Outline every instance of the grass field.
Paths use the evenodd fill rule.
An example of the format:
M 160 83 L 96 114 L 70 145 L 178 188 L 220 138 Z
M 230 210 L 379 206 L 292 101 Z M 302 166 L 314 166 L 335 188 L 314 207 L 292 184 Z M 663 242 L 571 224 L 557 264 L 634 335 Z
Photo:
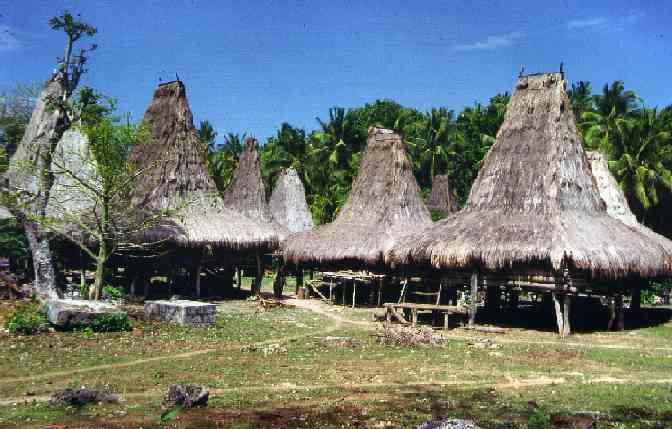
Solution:
M 561 341 L 552 331 L 509 329 L 503 334 L 484 334 L 459 328 L 446 332 L 443 345 L 431 348 L 404 348 L 380 344 L 375 334 L 381 331 L 379 324 L 370 321 L 376 309 L 352 309 L 326 305 L 317 301 L 290 301 L 296 306 L 261 312 L 255 300 L 221 301 L 216 325 L 205 330 L 143 321 L 139 307 L 132 308 L 134 330 L 122 333 L 51 332 L 28 337 L 0 333 L 0 427 L 43 427 L 49 423 L 77 427 L 378 427 L 411 427 L 429 419 L 450 416 L 473 419 L 483 427 L 580 427 L 587 422 L 575 412 L 586 411 L 605 413 L 597 427 L 664 427 L 672 425 L 672 322 L 617 333 L 605 332 L 582 333 Z M 180 411 L 174 421 L 160 422 L 162 398 L 170 384 L 178 382 L 203 383 L 210 389 L 210 405 L 206 408 Z M 122 403 L 73 408 L 51 407 L 45 401 L 55 389 L 81 386 L 108 390 L 122 395 Z M 0 320 L 10 311 L 12 304 L 4 301 L 0 306 Z

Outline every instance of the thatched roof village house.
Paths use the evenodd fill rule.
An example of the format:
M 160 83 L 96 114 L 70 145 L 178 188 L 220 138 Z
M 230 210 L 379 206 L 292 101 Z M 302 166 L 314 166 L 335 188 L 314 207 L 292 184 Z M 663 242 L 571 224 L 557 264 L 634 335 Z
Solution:
M 306 200 L 304 186 L 296 170 L 291 167 L 282 171 L 277 179 L 276 185 L 269 200 L 269 205 L 272 216 L 279 224 L 283 226 L 291 233 L 303 232 L 312 229 L 314 226 L 313 219 Z
M 273 230 L 282 238 L 287 234 L 287 230 L 274 219 L 266 199 L 266 192 L 262 177 L 259 157 L 257 149 L 257 141 L 251 137 L 245 140 L 244 147 L 235 170 L 231 181 L 223 193 L 224 206 L 260 223 Z
M 172 225 L 154 228 L 146 234 L 151 241 L 166 240 L 182 248 L 193 249 L 201 256 L 204 252 L 234 255 L 244 252 L 272 251 L 278 244 L 279 238 L 277 231 L 269 224 L 258 221 L 225 206 L 206 167 L 206 147 L 196 133 L 183 82 L 178 81 L 161 84 L 156 90 L 153 99 L 144 116 L 143 123 L 149 129 L 152 138 L 151 143 L 135 147 L 130 158 L 146 170 L 139 177 L 133 200 L 140 210 L 153 213 L 163 210 L 173 210 L 170 220 Z M 198 270 L 202 261 L 197 257 Z
M 458 210 L 457 202 L 448 175 L 436 175 L 433 179 L 431 192 L 426 201 L 427 208 L 431 211 L 439 213 L 443 215 L 447 215 Z
M 304 266 L 332 266 L 341 268 L 360 267 L 379 268 L 383 263 L 383 255 L 403 236 L 431 225 L 430 215 L 423 201 L 400 135 L 388 129 L 373 127 L 369 131 L 368 143 L 362 158 L 358 174 L 353 184 L 347 200 L 334 221 L 311 230 L 291 236 L 283 245 L 285 261 Z
M 507 283 L 524 276 L 528 286 L 554 293 L 556 299 L 563 294 L 589 290 L 597 294 L 621 293 L 628 285 L 623 279 L 652 277 L 672 274 L 672 255 L 660 241 L 652 242 L 649 235 L 610 216 L 598 189 L 576 128 L 570 102 L 565 92 L 565 82 L 563 73 L 520 76 L 496 141 L 485 158 L 466 205 L 461 211 L 406 239 L 389 252 L 388 261 L 408 267 L 429 267 L 439 270 L 472 270 L 472 292 L 478 284 L 478 270 L 485 274 L 488 286 Z M 569 333 L 569 295 L 565 295 L 563 314 L 557 299 L 558 325 L 561 333 Z

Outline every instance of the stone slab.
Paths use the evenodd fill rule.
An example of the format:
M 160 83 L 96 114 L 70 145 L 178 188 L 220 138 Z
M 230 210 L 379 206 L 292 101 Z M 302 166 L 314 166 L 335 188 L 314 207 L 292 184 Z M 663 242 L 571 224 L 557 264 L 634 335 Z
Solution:
M 217 306 L 212 304 L 186 300 L 155 300 L 153 301 L 146 301 L 144 307 L 145 317 L 150 320 L 157 320 L 175 323 L 186 326 L 203 326 L 215 323 Z
M 47 317 L 50 323 L 62 328 L 69 328 L 75 326 L 87 325 L 94 321 L 98 316 L 108 314 L 127 314 L 117 306 L 108 303 L 97 301 L 58 299 L 46 300 Z

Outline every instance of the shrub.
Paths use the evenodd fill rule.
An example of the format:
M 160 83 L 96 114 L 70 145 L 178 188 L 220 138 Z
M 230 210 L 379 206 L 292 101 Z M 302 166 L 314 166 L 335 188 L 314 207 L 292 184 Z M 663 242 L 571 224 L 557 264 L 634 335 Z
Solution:
M 107 285 L 103 286 L 103 292 L 108 295 L 113 299 L 120 299 L 122 296 L 122 291 L 119 289 L 111 285 Z
M 6 322 L 5 326 L 9 331 L 11 333 L 17 334 L 32 335 L 44 330 L 46 326 L 47 320 L 46 314 L 41 309 L 39 305 L 35 302 L 30 301 L 20 304 L 9 316 Z
M 130 331 L 132 328 L 127 314 L 123 313 L 118 314 L 100 315 L 88 326 L 93 332 L 113 332 Z

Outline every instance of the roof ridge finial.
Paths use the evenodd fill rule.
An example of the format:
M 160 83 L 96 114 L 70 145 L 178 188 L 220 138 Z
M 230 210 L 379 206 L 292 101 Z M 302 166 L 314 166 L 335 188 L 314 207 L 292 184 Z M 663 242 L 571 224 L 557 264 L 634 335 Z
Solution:
M 521 64 L 519 75 L 519 77 L 522 77 L 524 74 L 525 69 L 524 65 Z

